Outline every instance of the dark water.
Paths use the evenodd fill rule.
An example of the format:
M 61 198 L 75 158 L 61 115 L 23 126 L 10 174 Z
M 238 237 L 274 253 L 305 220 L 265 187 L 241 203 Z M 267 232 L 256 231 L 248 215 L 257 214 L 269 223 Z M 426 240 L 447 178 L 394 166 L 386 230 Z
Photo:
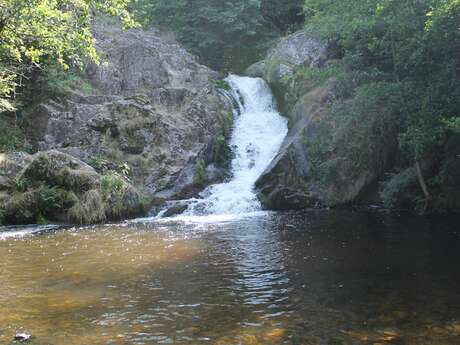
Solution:
M 340 211 L 317 211 L 298 214 L 261 214 L 239 219 L 204 218 L 192 220 L 126 224 L 54 231 L 22 237 L 4 237 L 0 242 L 0 344 L 9 344 L 16 331 L 26 331 L 35 335 L 31 344 L 75 345 L 98 344 L 335 344 L 460 344 L 460 217 L 423 218 L 390 216 L 379 213 Z

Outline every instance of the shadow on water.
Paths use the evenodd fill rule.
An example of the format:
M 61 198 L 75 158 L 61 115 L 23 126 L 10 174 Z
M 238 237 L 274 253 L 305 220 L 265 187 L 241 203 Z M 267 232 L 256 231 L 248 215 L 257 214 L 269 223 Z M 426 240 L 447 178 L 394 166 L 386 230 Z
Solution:
M 342 211 L 312 211 L 298 214 L 255 214 L 251 217 L 220 219 L 197 218 L 139 222 L 54 231 L 20 237 L 4 237 L 0 242 L 0 344 L 9 344 L 15 332 L 24 330 L 34 334 L 33 344 L 302 344 L 460 344 L 460 273 L 458 267 L 460 256 L 460 240 L 459 217 L 430 218 L 398 217 L 377 213 Z

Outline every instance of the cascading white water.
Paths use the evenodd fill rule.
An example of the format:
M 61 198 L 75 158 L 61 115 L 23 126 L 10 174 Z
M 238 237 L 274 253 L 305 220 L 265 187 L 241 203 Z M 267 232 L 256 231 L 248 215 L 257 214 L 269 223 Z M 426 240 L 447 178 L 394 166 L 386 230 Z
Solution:
M 195 199 L 189 206 L 186 215 L 207 215 L 240 214 L 260 210 L 261 206 L 254 191 L 255 183 L 276 155 L 287 132 L 287 120 L 278 113 L 270 87 L 261 78 L 253 78 L 231 75 L 226 79 L 231 87 L 232 97 L 238 105 L 234 110 L 235 121 L 230 143 L 234 156 L 231 164 L 232 178 L 229 182 L 209 186 L 201 195 L 202 199 Z

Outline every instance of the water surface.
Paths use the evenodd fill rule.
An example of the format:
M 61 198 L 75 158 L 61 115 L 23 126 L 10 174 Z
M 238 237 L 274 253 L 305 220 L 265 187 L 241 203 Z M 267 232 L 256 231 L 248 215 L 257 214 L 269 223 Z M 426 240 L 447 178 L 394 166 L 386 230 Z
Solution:
M 15 332 L 26 331 L 34 334 L 33 344 L 73 345 L 92 344 L 292 344 L 460 344 L 460 233 L 458 217 L 436 219 L 396 217 L 378 213 L 343 211 L 313 211 L 299 214 L 256 213 L 238 217 L 184 217 L 180 220 L 149 221 L 51 231 L 30 235 L 4 236 L 0 243 L 0 344 L 9 344 Z

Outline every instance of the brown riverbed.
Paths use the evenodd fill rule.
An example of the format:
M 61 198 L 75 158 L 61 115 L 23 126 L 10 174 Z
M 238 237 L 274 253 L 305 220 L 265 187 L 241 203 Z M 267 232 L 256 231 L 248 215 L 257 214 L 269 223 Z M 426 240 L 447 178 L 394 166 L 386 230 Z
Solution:
M 298 214 L 260 214 L 238 219 L 224 218 L 132 223 L 81 228 L 63 229 L 16 237 L 4 232 L 0 243 L 0 344 L 10 344 L 16 332 L 25 331 L 34 335 L 31 344 L 73 345 L 126 344 L 316 344 L 392 344 L 429 345 L 460 344 L 460 217 L 428 218 L 393 216 L 378 213 L 349 211 L 317 211 Z

